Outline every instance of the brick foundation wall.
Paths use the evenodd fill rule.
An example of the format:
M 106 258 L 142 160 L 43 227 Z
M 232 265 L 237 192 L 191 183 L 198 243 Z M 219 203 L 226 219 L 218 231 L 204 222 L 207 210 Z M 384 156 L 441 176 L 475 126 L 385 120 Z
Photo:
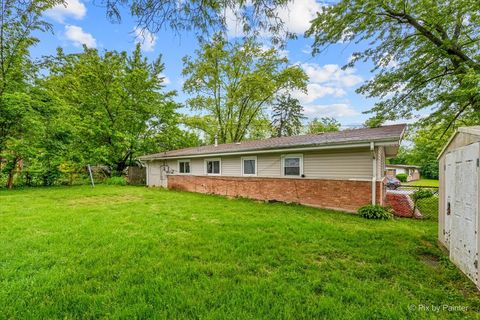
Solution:
M 306 205 L 348 211 L 353 212 L 363 205 L 371 203 L 371 182 L 367 181 L 334 180 L 320 179 L 303 179 L 224 177 L 170 175 L 168 178 L 168 188 L 178 190 L 211 194 L 215 194 L 233 197 L 242 197 L 260 200 L 275 200 L 279 201 L 300 203 Z M 377 203 L 383 203 L 383 183 L 377 182 Z

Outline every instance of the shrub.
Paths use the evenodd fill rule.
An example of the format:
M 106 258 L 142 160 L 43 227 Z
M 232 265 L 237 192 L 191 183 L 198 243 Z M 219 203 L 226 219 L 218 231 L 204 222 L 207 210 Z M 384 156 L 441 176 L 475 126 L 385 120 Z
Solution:
M 121 185 L 123 186 L 127 184 L 126 179 L 123 177 L 113 176 L 115 177 L 111 177 L 107 179 L 106 179 L 105 183 L 108 185 Z
M 436 179 L 435 180 L 439 178 L 439 174 L 438 163 L 437 161 L 431 161 L 422 165 L 421 170 L 421 174 L 423 178 L 434 179 Z
M 429 189 L 420 189 L 416 191 L 411 196 L 414 201 L 415 202 L 419 200 L 420 199 L 429 198 L 433 196 L 434 194 L 432 193 L 434 192 Z
M 358 209 L 358 214 L 362 217 L 368 219 L 390 220 L 393 216 L 391 212 L 390 212 L 385 208 L 379 205 L 365 205 Z
M 399 181 L 403 182 L 407 182 L 407 179 L 408 175 L 404 173 L 400 173 L 396 175 L 396 177 Z

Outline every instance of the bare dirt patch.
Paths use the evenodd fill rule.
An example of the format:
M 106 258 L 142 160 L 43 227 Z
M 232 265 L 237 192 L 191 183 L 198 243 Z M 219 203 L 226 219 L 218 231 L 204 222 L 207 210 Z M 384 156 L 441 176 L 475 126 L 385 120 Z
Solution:
M 440 264 L 439 257 L 436 256 L 432 254 L 426 253 L 421 253 L 423 254 L 419 254 L 420 259 L 427 265 L 434 268 L 438 268 Z

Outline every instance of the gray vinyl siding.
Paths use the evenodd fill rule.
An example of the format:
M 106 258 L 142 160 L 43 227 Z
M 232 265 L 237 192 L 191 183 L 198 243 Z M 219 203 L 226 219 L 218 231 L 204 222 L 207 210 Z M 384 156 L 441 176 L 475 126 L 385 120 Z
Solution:
M 340 178 L 367 179 L 372 177 L 372 156 L 370 150 L 356 150 L 354 151 L 344 151 L 308 153 L 304 153 L 304 173 L 306 178 Z
M 287 154 L 303 154 L 303 166 L 305 178 L 310 179 L 320 178 L 329 179 L 371 179 L 372 175 L 372 155 L 369 149 L 366 148 L 362 149 L 352 149 L 323 151 L 296 153 L 284 153 Z M 213 156 L 206 158 L 194 158 L 190 160 L 191 175 L 205 175 L 204 163 L 205 159 L 216 158 L 221 158 L 221 175 L 242 177 L 241 166 L 241 156 L 227 156 L 217 157 Z M 272 154 L 257 154 L 257 177 L 270 177 L 277 178 L 282 177 L 282 165 L 281 161 L 283 153 L 276 153 Z M 174 174 L 178 174 L 178 160 L 169 160 L 168 165 L 174 170 Z M 383 161 L 384 157 L 378 157 L 379 161 Z
M 221 169 L 222 176 L 241 176 L 241 157 L 239 156 L 232 156 L 230 157 L 221 157 L 221 165 L 222 171 Z
M 258 162 L 257 167 L 257 171 L 258 171 L 257 175 L 261 177 L 281 177 L 281 154 L 266 154 L 264 155 L 258 155 L 257 160 Z
M 204 175 L 204 159 L 200 158 L 196 158 L 194 159 L 190 159 L 190 174 L 193 175 Z M 174 174 L 178 174 L 179 167 L 178 164 L 178 160 L 176 159 L 174 160 L 168 160 L 167 163 L 170 169 L 174 171 Z M 188 158 L 186 159 L 181 159 L 184 160 L 188 160 Z

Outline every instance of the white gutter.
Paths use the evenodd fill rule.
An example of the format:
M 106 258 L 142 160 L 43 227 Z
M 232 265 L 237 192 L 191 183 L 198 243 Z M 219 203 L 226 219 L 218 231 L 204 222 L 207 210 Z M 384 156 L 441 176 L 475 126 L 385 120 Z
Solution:
M 372 153 L 372 191 L 371 189 L 372 197 L 372 205 L 375 205 L 376 203 L 376 183 L 377 177 L 376 179 L 377 171 L 377 167 L 375 149 L 375 144 L 372 140 L 372 142 L 370 142 L 370 149 Z
M 226 152 L 222 153 L 218 152 L 211 153 L 207 153 L 195 155 L 185 155 L 166 157 L 160 157 L 147 159 L 140 157 L 141 161 L 164 160 L 173 159 L 196 158 L 201 158 L 215 156 L 222 156 L 245 155 L 255 154 L 276 153 L 283 153 L 294 152 L 309 151 L 331 149 L 357 148 L 362 147 L 369 147 L 374 142 L 364 142 L 366 143 L 332 145 L 298 148 L 269 149 L 258 150 L 254 150 L 231 152 Z M 398 145 L 398 140 L 390 140 L 392 141 L 378 142 L 374 146 L 387 146 Z

